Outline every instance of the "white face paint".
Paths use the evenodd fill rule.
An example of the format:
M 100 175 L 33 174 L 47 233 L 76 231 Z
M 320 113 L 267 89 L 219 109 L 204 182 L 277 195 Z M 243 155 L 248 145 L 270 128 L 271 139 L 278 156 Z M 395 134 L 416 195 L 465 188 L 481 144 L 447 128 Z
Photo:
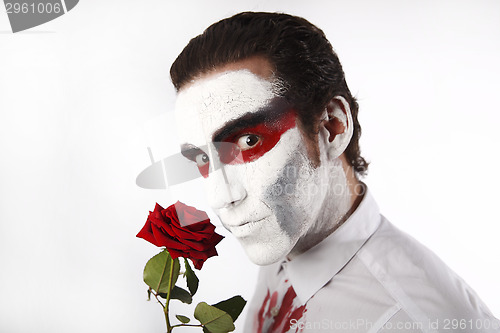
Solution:
M 197 150 L 190 158 L 198 162 L 207 171 L 208 165 L 202 165 L 209 159 L 210 171 L 206 176 L 206 189 L 210 204 L 220 218 L 224 226 L 238 238 L 250 259 L 256 264 L 267 265 L 282 259 L 294 249 L 311 247 L 318 238 L 324 238 L 324 232 L 340 221 L 349 209 L 350 197 L 344 172 L 339 159 L 328 160 L 328 140 L 320 134 L 319 146 L 320 154 L 320 167 L 314 167 L 308 155 L 305 140 L 299 128 L 295 126 L 295 116 L 293 111 L 276 109 L 275 102 L 281 99 L 274 93 L 281 87 L 246 70 L 237 70 L 203 78 L 179 92 L 176 105 L 176 114 L 182 142 L 194 147 L 210 147 L 204 151 Z M 239 163 L 221 163 L 217 151 L 211 143 L 223 128 L 231 130 L 233 124 L 237 133 L 222 137 L 221 141 L 229 141 L 242 148 L 242 155 L 249 154 L 248 161 Z M 242 125 L 241 119 L 249 118 L 281 112 L 281 118 L 264 126 L 260 124 Z M 261 129 L 270 127 L 283 133 L 279 136 Z M 288 127 L 277 126 L 276 123 L 287 123 Z M 277 143 L 270 145 L 273 137 Z M 258 143 L 252 135 L 259 137 Z

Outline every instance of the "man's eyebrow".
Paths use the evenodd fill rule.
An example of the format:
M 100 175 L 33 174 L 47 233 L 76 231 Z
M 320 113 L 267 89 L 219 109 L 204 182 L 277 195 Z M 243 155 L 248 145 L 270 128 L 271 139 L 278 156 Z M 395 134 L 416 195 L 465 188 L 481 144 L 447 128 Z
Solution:
M 241 130 L 249 127 L 253 127 L 264 122 L 271 122 L 278 119 L 281 115 L 290 109 L 290 106 L 283 98 L 274 99 L 274 100 L 266 106 L 258 110 L 257 112 L 247 113 L 240 117 L 226 123 L 212 135 L 212 142 L 222 142 L 227 137 Z

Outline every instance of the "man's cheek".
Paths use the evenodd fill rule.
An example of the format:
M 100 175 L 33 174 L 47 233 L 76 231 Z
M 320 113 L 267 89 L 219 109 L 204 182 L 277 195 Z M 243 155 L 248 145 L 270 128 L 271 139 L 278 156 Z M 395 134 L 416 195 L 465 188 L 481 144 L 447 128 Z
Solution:
M 291 198 L 300 195 L 297 192 L 297 178 L 300 178 L 301 164 L 305 163 L 303 153 L 298 148 L 300 143 L 297 139 L 296 129 L 292 129 L 283 135 L 278 144 L 266 154 L 257 160 L 249 163 L 234 165 L 227 165 L 223 167 L 227 170 L 228 181 L 233 181 L 238 183 L 244 187 L 249 197 L 257 198 L 270 206 L 272 202 L 276 202 L 282 209 Z

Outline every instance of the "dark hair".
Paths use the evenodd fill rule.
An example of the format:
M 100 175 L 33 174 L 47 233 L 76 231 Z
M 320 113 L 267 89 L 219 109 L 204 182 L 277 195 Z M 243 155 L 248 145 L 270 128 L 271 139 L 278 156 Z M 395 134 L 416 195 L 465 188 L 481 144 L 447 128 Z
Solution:
M 321 30 L 303 18 L 280 13 L 252 12 L 243 12 L 213 24 L 200 35 L 192 39 L 176 59 L 170 70 L 171 79 L 177 91 L 184 85 L 199 76 L 223 65 L 256 56 L 264 56 L 276 70 L 276 75 L 287 85 L 283 96 L 296 108 L 301 123 L 307 133 L 314 136 L 319 118 L 329 101 L 336 96 L 343 96 L 350 105 L 353 121 L 353 136 L 344 153 L 348 161 L 357 173 L 362 175 L 366 173 L 368 164 L 360 154 L 359 143 L 361 128 L 357 118 L 358 104 L 349 91 L 339 59 Z

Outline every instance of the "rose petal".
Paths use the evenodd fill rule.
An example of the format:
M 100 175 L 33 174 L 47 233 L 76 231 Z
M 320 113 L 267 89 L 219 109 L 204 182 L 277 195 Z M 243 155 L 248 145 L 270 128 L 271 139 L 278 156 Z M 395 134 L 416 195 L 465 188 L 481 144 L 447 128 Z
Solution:
M 148 219 L 146 222 L 146 223 L 140 231 L 136 236 L 137 237 L 142 238 L 151 243 L 157 246 L 162 246 L 157 243 L 157 242 L 152 231 L 151 224 L 150 220 Z
M 171 255 L 172 259 L 175 259 L 179 257 L 186 257 L 187 255 L 187 254 L 181 251 L 180 251 L 173 249 L 168 249 L 169 254 Z
M 185 227 L 196 223 L 201 221 L 208 220 L 208 215 L 203 211 L 198 210 L 194 207 L 188 206 L 179 201 L 174 205 L 178 214 L 179 221 L 181 226 Z
M 218 234 L 214 233 L 210 238 L 206 238 L 201 241 L 193 241 L 185 238 L 181 240 L 180 241 L 185 244 L 198 251 L 205 251 L 219 243 L 224 237 Z
M 194 267 L 199 270 L 201 269 L 205 261 L 206 260 L 199 260 L 191 258 L 190 259 L 193 263 Z
M 191 258 L 203 260 L 207 260 L 209 257 L 205 252 L 201 252 L 192 250 L 188 252 L 189 256 L 189 258 Z
M 172 238 L 176 238 L 176 236 L 177 236 L 172 227 L 172 226 L 166 223 L 165 223 L 159 228 L 163 230 L 164 230 L 165 233 L 169 235 L 168 236 Z
M 153 231 L 153 234 L 157 242 L 157 243 L 162 244 L 159 246 L 164 246 L 168 249 L 171 248 L 179 250 L 186 250 L 190 249 L 190 247 L 179 242 L 174 239 L 171 238 L 166 235 L 157 227 L 153 225 L 152 227 Z
M 208 216 L 205 212 L 195 211 L 184 211 L 182 215 L 182 219 L 184 223 L 187 223 L 184 225 L 189 225 L 208 220 Z
M 191 231 L 202 234 L 211 234 L 214 232 L 215 228 L 215 226 L 209 222 L 211 221 L 209 220 L 205 220 L 207 221 L 203 221 L 190 225 L 189 228 Z
M 210 239 L 210 243 L 215 247 L 215 245 L 216 245 L 225 237 L 216 233 L 214 233 Z
M 210 249 L 206 251 L 205 250 L 205 254 L 206 254 L 208 258 L 213 256 L 217 256 L 218 254 L 215 248 L 216 247 L 214 247 Z
M 176 236 L 180 239 L 193 239 L 199 241 L 205 238 L 207 238 L 203 235 L 197 234 L 192 232 L 187 228 L 183 228 L 174 226 L 173 228 L 172 226 L 172 230 Z
M 197 242 L 185 239 L 183 239 L 182 242 L 191 248 L 197 251 L 205 251 L 212 247 L 213 245 L 202 242 Z
M 162 211 L 163 220 L 167 223 L 172 224 L 178 226 L 180 226 L 178 216 L 176 211 L 171 206 L 166 209 Z

